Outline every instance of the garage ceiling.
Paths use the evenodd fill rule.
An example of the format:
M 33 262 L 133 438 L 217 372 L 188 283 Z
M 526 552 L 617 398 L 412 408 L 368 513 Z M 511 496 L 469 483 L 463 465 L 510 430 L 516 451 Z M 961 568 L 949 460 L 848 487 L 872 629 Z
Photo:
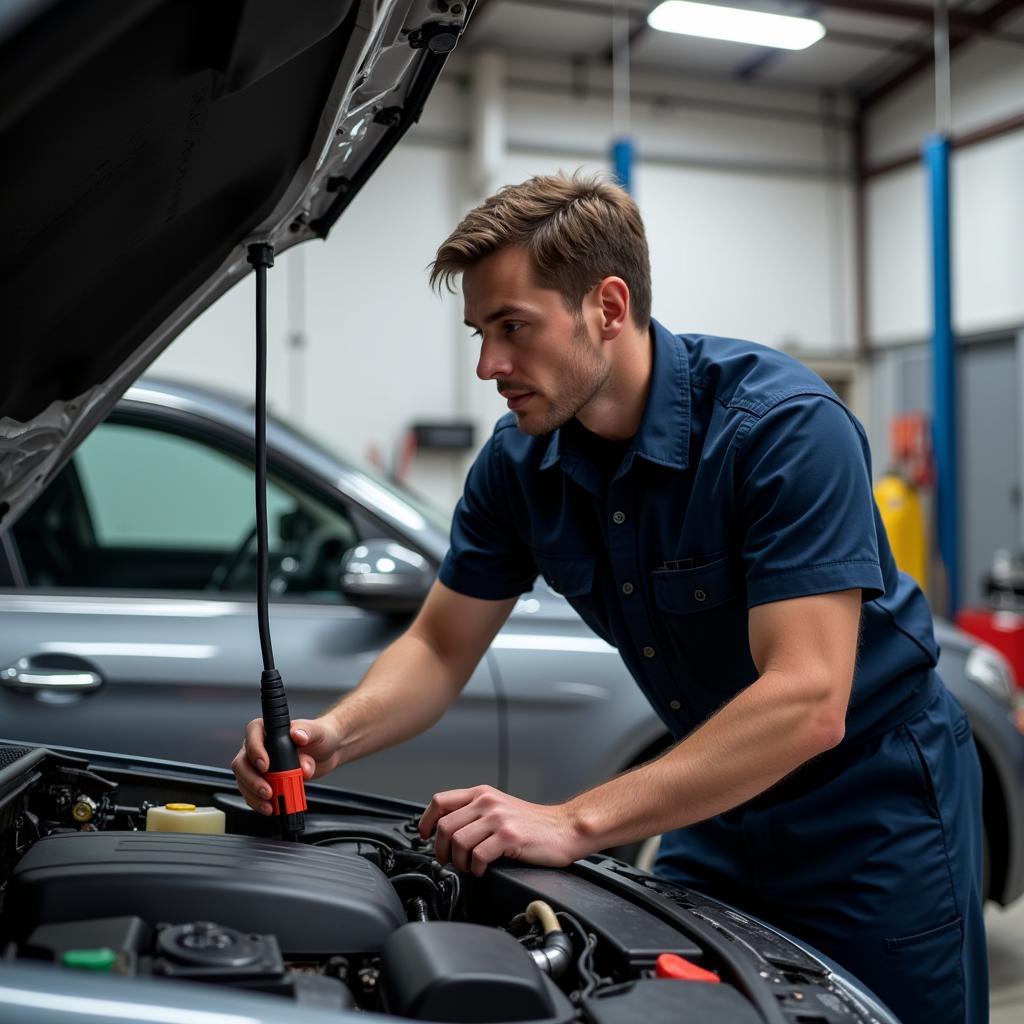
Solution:
M 803 51 L 791 51 L 662 33 L 647 27 L 646 17 L 657 5 L 657 0 L 537 0 L 479 0 L 464 42 L 466 51 L 496 49 L 505 53 L 609 63 L 614 24 L 618 26 L 616 39 L 627 35 L 632 68 L 641 71 L 701 74 L 742 81 L 781 84 L 846 93 L 870 105 L 910 76 L 932 64 L 933 0 L 728 0 L 728 6 L 817 18 L 826 28 L 825 38 Z M 956 47 L 972 37 L 996 38 L 1019 47 L 1024 60 L 1024 0 L 953 0 L 949 6 L 951 46 Z

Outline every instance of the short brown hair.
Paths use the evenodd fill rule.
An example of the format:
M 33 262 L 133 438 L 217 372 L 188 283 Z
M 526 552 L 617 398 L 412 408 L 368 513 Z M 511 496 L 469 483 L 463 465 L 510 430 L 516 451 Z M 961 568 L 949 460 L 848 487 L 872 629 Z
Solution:
M 510 246 L 523 246 L 529 252 L 539 284 L 558 290 L 570 312 L 579 312 L 585 294 L 606 276 L 619 276 L 628 286 L 631 299 L 631 316 L 637 327 L 647 328 L 652 313 L 649 256 L 643 223 L 637 205 L 625 190 L 599 176 L 589 177 L 561 174 L 532 177 L 521 184 L 505 186 L 468 213 L 439 248 L 430 268 L 430 285 L 454 290 L 454 278 L 495 251 Z

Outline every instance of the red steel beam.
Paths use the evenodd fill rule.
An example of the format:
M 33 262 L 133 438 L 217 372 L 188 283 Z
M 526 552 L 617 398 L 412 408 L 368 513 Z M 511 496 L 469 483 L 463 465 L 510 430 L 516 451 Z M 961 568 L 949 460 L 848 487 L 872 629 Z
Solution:
M 952 150 L 958 151 L 1007 134 L 1024 130 L 1024 113 L 1019 113 L 953 137 L 950 143 Z M 909 167 L 920 164 L 921 157 L 919 152 L 909 152 L 872 166 L 860 168 L 860 180 L 865 181 Z
M 818 6 L 825 8 L 843 9 L 856 13 L 913 21 L 922 25 L 931 25 L 933 18 L 932 8 L 897 0 L 818 0 Z M 949 10 L 948 15 L 950 27 L 960 28 L 966 31 L 985 31 L 988 27 L 985 22 L 986 13 L 976 13 L 954 10 Z
M 861 109 L 866 112 L 910 79 L 933 65 L 934 59 L 934 51 L 921 55 L 899 71 L 861 96 Z M 984 23 L 978 34 L 992 35 L 998 22 L 1009 13 L 1024 6 L 1024 0 L 998 0 L 976 16 Z M 970 38 L 970 32 L 961 31 L 959 26 L 954 28 L 953 11 L 950 11 L 950 48 L 951 54 Z M 822 0 L 823 3 L 831 4 L 851 2 L 874 2 L 874 0 Z

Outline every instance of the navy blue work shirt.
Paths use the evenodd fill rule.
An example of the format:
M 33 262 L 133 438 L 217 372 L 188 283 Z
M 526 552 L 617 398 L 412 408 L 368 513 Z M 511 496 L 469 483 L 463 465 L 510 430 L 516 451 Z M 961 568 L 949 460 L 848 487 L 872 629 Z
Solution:
M 862 632 L 844 748 L 906 719 L 924 701 L 938 656 L 927 601 L 911 578 L 897 570 L 872 493 L 869 447 L 862 427 L 820 377 L 784 353 L 746 341 L 698 335 L 674 335 L 652 320 L 653 368 L 647 401 L 637 434 L 609 467 L 576 420 L 542 437 L 521 433 L 512 412 L 501 419 L 471 469 L 453 519 L 451 546 L 439 572 L 442 583 L 457 592 L 483 599 L 505 599 L 530 590 L 538 573 L 565 596 L 595 633 L 615 647 L 673 737 L 682 738 L 758 677 L 748 643 L 748 609 L 767 602 L 856 588 L 863 592 Z

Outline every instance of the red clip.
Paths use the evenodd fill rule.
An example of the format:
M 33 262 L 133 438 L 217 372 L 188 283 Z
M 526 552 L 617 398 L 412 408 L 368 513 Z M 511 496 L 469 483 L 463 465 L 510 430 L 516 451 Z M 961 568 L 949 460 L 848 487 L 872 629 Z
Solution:
M 704 969 L 676 954 L 665 953 L 658 956 L 655 966 L 655 975 L 659 978 L 686 981 L 694 981 L 710 983 L 720 983 L 720 978 L 714 973 Z
M 271 787 L 272 795 L 270 801 L 276 815 L 282 813 L 281 802 L 283 798 L 283 813 L 288 814 L 304 812 L 307 808 L 304 786 L 304 777 L 301 768 L 280 772 L 265 773 L 264 777 Z

